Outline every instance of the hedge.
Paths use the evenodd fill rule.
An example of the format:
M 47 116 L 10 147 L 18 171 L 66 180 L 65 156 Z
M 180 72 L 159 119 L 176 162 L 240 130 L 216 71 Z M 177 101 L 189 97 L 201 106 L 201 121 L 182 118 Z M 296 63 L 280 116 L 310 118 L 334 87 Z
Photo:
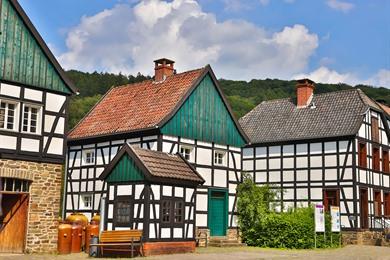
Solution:
M 314 208 L 311 206 L 294 209 L 290 209 L 285 212 L 277 212 L 275 209 L 280 206 L 273 201 L 277 201 L 280 191 L 270 186 L 256 186 L 250 178 L 244 178 L 244 182 L 238 186 L 238 199 L 237 206 L 239 227 L 241 231 L 243 240 L 247 245 L 251 246 L 281 248 L 288 248 L 303 249 L 314 248 L 315 244 L 314 235 Z M 331 226 L 330 215 L 326 214 L 326 230 L 325 239 L 323 233 L 317 233 L 317 248 L 334 247 L 339 247 L 339 234 L 330 232 Z M 331 244 L 331 235 L 333 242 Z

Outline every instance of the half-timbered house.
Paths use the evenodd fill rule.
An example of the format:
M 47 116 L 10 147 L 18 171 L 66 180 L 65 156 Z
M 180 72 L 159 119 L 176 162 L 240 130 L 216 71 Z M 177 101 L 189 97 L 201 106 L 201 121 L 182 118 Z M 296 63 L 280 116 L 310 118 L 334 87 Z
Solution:
M 173 154 L 179 153 L 190 162 L 206 182 L 196 190 L 195 224 L 198 230 L 207 230 L 214 236 L 235 235 L 237 226 L 235 210 L 236 196 L 236 187 L 240 180 L 241 162 L 241 148 L 246 142 L 245 135 L 236 121 L 219 87 L 211 66 L 176 74 L 173 61 L 166 59 L 155 60 L 155 76 L 153 80 L 112 88 L 69 134 L 68 143 L 67 163 L 64 204 L 64 216 L 74 211 L 82 212 L 89 217 L 99 212 L 101 196 L 107 197 L 108 181 L 99 179 L 104 170 L 125 143 L 151 150 Z
M 98 178 L 107 182 L 107 201 L 105 208 L 104 224 L 106 230 L 137 229 L 143 229 L 144 254 L 149 255 L 155 254 L 162 251 L 156 242 L 164 242 L 164 252 L 193 252 L 195 248 L 195 220 L 196 192 L 197 186 L 204 183 L 203 178 L 198 174 L 193 166 L 179 153 L 175 155 L 136 147 L 132 147 L 128 144 L 124 144 L 121 149 Z
M 67 114 L 69 96 L 75 92 L 73 86 L 39 34 L 19 4 L 17 0 L 0 0 L 0 156 L 0 252 L 55 252 L 57 240 L 57 224 L 60 202 L 62 165 L 65 158 Z
M 250 144 L 243 149 L 243 170 L 251 175 L 258 185 L 271 184 L 282 188 L 282 208 L 305 206 L 309 204 L 323 203 L 327 211 L 332 204 L 341 208 L 341 224 L 343 230 L 381 229 L 387 225 L 386 219 L 390 213 L 389 130 L 389 119 L 384 106 L 369 98 L 359 88 L 320 94 L 314 94 L 314 83 L 307 79 L 298 81 L 296 97 L 276 100 L 264 101 L 246 115 L 240 119 L 240 123 L 250 140 Z

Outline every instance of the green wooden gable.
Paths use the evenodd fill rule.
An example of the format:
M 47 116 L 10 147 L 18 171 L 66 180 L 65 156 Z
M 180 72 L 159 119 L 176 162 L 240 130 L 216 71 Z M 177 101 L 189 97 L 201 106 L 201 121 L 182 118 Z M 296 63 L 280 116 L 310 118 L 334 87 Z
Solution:
M 0 79 L 6 80 L 32 86 L 62 92 L 70 95 L 72 91 L 63 80 L 56 69 L 54 65 L 45 54 L 43 49 L 32 32 L 28 27 L 21 16 L 14 7 L 10 0 L 0 0 L 0 9 L 1 13 L 0 28 Z
M 166 124 L 162 126 L 161 131 L 163 134 L 177 136 L 209 142 L 240 147 L 245 145 L 245 141 L 237 128 L 235 123 L 224 102 L 215 86 L 213 81 L 209 74 L 207 74 L 176 113 Z
M 138 181 L 143 181 L 144 179 L 144 175 L 141 171 L 135 164 L 134 160 L 130 158 L 128 154 L 124 153 L 122 157 L 113 168 L 112 170 L 109 174 L 106 179 L 107 182 L 117 182 Z

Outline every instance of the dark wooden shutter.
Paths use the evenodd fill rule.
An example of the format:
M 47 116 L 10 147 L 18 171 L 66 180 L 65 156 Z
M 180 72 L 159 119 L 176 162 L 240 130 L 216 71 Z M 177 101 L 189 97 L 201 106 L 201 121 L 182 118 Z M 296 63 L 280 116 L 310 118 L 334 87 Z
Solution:
M 386 217 L 390 217 L 390 193 L 384 193 L 384 214 Z
M 360 167 L 365 168 L 367 167 L 367 154 L 366 143 L 360 142 L 359 143 L 359 147 L 358 154 L 359 152 L 358 161 Z
M 378 171 L 380 171 L 380 158 L 379 147 L 373 146 L 372 152 L 373 156 L 373 170 Z
M 375 191 L 374 194 L 374 214 L 377 218 L 378 217 L 382 215 L 382 211 L 381 204 L 382 206 L 381 196 L 381 192 L 379 191 Z
M 389 173 L 389 151 L 387 150 L 383 150 L 382 153 L 382 171 L 385 173 Z
M 378 142 L 379 144 L 379 130 L 378 119 L 375 117 L 371 117 L 371 131 L 372 139 L 374 142 Z

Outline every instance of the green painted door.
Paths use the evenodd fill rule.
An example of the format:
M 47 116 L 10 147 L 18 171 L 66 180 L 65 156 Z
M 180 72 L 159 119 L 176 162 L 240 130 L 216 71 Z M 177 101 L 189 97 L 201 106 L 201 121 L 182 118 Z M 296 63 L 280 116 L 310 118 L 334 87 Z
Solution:
M 226 235 L 227 213 L 227 203 L 226 192 L 222 191 L 211 191 L 209 197 L 210 195 L 209 204 L 209 221 L 210 235 L 213 236 L 224 236 Z

